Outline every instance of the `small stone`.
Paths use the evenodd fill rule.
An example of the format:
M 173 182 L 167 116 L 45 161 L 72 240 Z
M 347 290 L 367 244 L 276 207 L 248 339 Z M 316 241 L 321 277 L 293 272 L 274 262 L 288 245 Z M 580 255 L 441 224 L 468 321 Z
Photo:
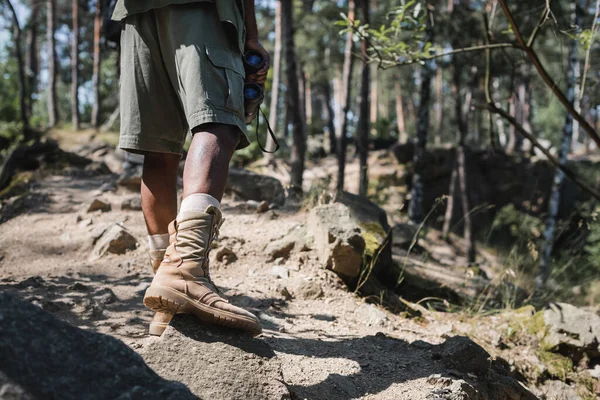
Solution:
M 80 228 L 84 228 L 89 226 L 93 224 L 93 222 L 92 218 L 86 218 L 88 219 L 81 220 L 78 225 Z
M 134 196 L 124 199 L 121 204 L 121 210 L 142 211 L 141 196 Z
M 263 201 L 259 203 L 256 209 L 256 212 L 260 214 L 265 212 L 269 210 L 269 204 L 267 201 Z
M 317 282 L 313 281 L 303 281 L 298 287 L 295 291 L 296 297 L 307 300 L 315 300 L 320 298 L 324 296 L 323 288 Z
M 113 303 L 118 299 L 112 290 L 108 288 L 104 288 L 94 294 L 94 297 L 97 302 L 102 305 L 112 304 Z
M 289 278 L 289 270 L 286 266 L 276 265 L 271 268 L 270 274 L 280 279 L 284 279 Z
M 69 286 L 68 289 L 74 291 L 87 291 L 91 289 L 87 286 L 79 282 L 75 282 L 75 283 Z
M 289 301 L 293 299 L 293 297 L 287 288 L 288 287 L 281 286 L 283 287 L 278 287 L 278 293 L 283 296 L 286 301 Z
M 90 261 L 94 261 L 109 253 L 116 254 L 124 254 L 129 250 L 134 250 L 137 246 L 137 240 L 128 231 L 118 224 L 116 224 L 105 230 L 101 237 L 97 240 L 90 256 Z
M 238 258 L 231 248 L 230 248 L 226 246 L 221 248 L 217 250 L 216 257 L 217 261 L 222 262 L 223 262 L 227 265 L 232 263 L 236 261 Z
M 95 211 L 110 212 L 112 208 L 110 204 L 106 203 L 105 202 L 98 199 L 94 199 L 92 203 L 88 206 L 87 212 L 90 213 Z
M 375 305 L 371 304 L 363 303 L 353 312 L 368 326 L 372 326 L 379 327 L 384 326 L 388 319 L 386 313 L 378 309 Z

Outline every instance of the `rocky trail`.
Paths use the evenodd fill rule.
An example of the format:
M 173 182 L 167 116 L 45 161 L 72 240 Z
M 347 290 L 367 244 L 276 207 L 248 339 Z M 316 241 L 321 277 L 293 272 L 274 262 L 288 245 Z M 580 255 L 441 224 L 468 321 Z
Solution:
M 321 250 L 317 239 L 309 236 L 321 228 L 310 227 L 315 208 L 330 206 L 301 207 L 297 202 L 283 202 L 276 185 L 251 183 L 267 201 L 243 199 L 244 187 L 230 190 L 222 205 L 225 218 L 218 247 L 211 254 L 212 277 L 234 304 L 249 309 L 259 317 L 265 332 L 255 339 L 231 330 L 203 325 L 190 316 L 177 316 L 162 337 L 148 337 L 147 329 L 152 313 L 142 305 L 143 294 L 153 278 L 147 257 L 145 228 L 133 177 L 125 176 L 113 151 L 82 151 L 77 152 L 96 161 L 84 167 L 64 166 L 41 169 L 27 179 L 25 191 L 0 202 L 0 394 L 0 399 L 52 398 L 187 399 L 405 399 L 409 400 L 476 399 L 590 399 L 600 394 L 598 382 L 598 313 L 577 309 L 588 321 L 570 351 L 573 372 L 553 368 L 539 353 L 540 344 L 553 330 L 545 328 L 546 337 L 528 331 L 541 314 L 529 308 L 485 316 L 445 313 L 409 302 L 405 312 L 398 312 L 383 299 L 391 293 L 381 291 L 381 302 L 348 291 L 348 275 L 335 255 L 329 269 L 322 253 L 338 251 L 330 246 Z M 440 269 L 453 262 L 461 265 L 460 245 L 451 251 L 440 245 L 433 231 L 420 244 L 427 250 L 429 263 Z M 357 247 L 341 233 L 336 242 L 344 256 L 352 260 Z M 472 279 L 461 278 L 465 297 Z M 407 263 L 421 269 L 417 255 Z M 570 336 L 555 345 L 564 350 Z M 392 260 L 403 255 L 394 251 L 389 255 Z M 491 257 L 485 266 L 492 268 L 495 262 Z

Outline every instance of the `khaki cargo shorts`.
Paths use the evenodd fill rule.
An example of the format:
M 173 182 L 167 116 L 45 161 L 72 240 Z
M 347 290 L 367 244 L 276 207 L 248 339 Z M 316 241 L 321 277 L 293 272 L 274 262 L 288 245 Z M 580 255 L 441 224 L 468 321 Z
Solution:
M 121 40 L 120 111 L 121 115 L 120 148 L 135 153 L 156 152 L 182 154 L 183 148 L 188 132 L 203 124 L 214 123 L 233 125 L 241 130 L 241 139 L 237 149 L 249 146 L 244 119 L 243 89 L 245 73 L 238 43 L 219 19 L 215 5 L 211 3 L 192 3 L 181 5 L 173 5 L 130 16 L 124 19 Z

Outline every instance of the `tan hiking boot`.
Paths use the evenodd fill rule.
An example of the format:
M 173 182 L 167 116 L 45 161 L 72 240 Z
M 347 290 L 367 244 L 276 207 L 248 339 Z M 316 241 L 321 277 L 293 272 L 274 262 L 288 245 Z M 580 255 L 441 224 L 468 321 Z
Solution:
M 180 214 L 180 218 L 169 225 L 170 245 L 167 249 L 165 256 L 151 285 L 145 293 L 144 304 L 153 310 L 172 314 L 181 312 L 192 313 L 201 320 L 210 323 L 246 330 L 254 334 L 260 334 L 262 330 L 260 323 L 254 315 L 244 309 L 231 305 L 210 279 L 208 255 L 212 244 L 217 235 L 222 219 L 221 213 L 217 207 L 209 206 L 205 212 L 188 212 Z
M 150 323 L 149 330 L 149 334 L 155 336 L 161 336 L 166 329 L 173 317 L 173 314 L 161 312 L 156 312 L 152 319 Z M 150 260 L 154 274 L 156 273 L 164 257 L 166 250 L 149 250 Z

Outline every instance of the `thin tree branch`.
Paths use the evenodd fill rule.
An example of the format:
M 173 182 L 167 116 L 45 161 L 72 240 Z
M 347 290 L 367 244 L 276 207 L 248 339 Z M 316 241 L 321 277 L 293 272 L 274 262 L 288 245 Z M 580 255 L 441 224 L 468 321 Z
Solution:
M 561 164 L 559 160 L 550 153 L 549 150 L 542 146 L 533 134 L 529 132 L 513 117 L 509 113 L 493 104 L 489 104 L 482 106 L 487 109 L 492 113 L 498 114 L 511 124 L 520 134 L 531 142 L 533 146 L 541 151 L 552 165 L 564 172 L 567 177 L 575 184 L 598 200 L 600 200 L 600 191 L 599 191 L 582 180 L 569 168 Z
M 497 43 L 499 44 L 482 45 L 474 46 L 463 48 L 459 48 L 448 52 L 435 54 L 425 57 L 417 58 L 402 62 L 398 62 L 383 68 L 384 69 L 395 67 L 405 66 L 426 61 L 434 60 L 435 59 L 462 53 L 497 49 L 504 48 L 520 48 L 512 43 Z
M 518 28 L 513 15 L 508 6 L 505 0 L 498 0 L 511 27 L 516 37 L 518 43 L 521 48 L 527 55 L 530 60 L 537 70 L 540 76 L 558 99 L 566 109 L 568 113 L 572 115 L 574 119 L 578 121 L 580 126 L 597 145 L 600 146 L 600 137 L 595 130 L 582 115 L 575 110 L 574 105 L 570 102 L 544 67 L 535 50 L 526 44 L 522 35 Z
M 533 46 L 538 35 L 542 27 L 548 19 L 551 11 L 549 2 L 547 2 L 539 22 L 536 25 L 528 41 L 527 45 L 528 47 L 532 47 Z

